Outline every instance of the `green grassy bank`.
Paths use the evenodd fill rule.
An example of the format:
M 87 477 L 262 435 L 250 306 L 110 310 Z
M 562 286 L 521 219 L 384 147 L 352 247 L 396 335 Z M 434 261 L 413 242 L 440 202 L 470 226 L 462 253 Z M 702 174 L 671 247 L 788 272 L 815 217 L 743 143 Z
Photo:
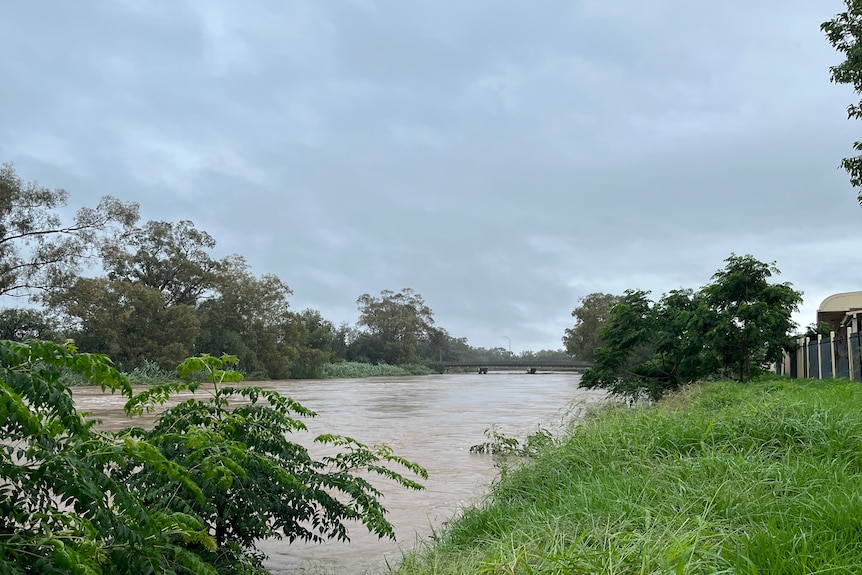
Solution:
M 651 407 L 609 409 L 593 414 L 560 445 L 548 449 L 529 465 L 505 472 L 482 507 L 464 512 L 424 552 L 406 557 L 399 574 L 567 574 L 571 573 L 656 574 L 809 574 L 862 572 L 862 385 L 847 381 L 808 381 L 774 380 L 750 384 L 712 383 L 692 387 Z

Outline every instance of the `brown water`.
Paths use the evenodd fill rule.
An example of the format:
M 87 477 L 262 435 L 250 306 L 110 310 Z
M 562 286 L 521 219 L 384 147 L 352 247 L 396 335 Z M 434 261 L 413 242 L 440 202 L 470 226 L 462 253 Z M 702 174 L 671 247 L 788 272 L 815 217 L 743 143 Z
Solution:
M 577 388 L 579 375 L 568 373 L 541 374 L 491 373 L 394 378 L 378 378 L 318 381 L 279 381 L 260 384 L 291 397 L 318 413 L 318 417 L 307 421 L 309 433 L 296 436 L 299 442 L 311 448 L 313 436 L 324 432 L 348 435 L 368 444 L 387 443 L 398 454 L 423 465 L 429 472 L 425 490 L 417 492 L 382 483 L 383 501 L 396 532 L 398 541 L 379 540 L 363 532 L 360 524 L 351 529 L 351 543 L 306 544 L 264 540 L 259 547 L 270 556 L 267 566 L 272 573 L 357 574 L 386 572 L 386 564 L 397 565 L 403 551 L 412 549 L 417 542 L 424 542 L 458 511 L 481 497 L 498 472 L 489 456 L 470 454 L 469 447 L 487 440 L 482 432 L 493 426 L 506 435 L 522 438 L 540 427 L 555 429 L 586 406 L 598 405 L 605 394 Z M 116 429 L 131 424 L 122 411 L 123 398 L 101 393 L 98 389 L 77 388 L 74 395 L 79 408 L 103 420 L 105 427 Z M 146 425 L 139 420 L 134 425 Z

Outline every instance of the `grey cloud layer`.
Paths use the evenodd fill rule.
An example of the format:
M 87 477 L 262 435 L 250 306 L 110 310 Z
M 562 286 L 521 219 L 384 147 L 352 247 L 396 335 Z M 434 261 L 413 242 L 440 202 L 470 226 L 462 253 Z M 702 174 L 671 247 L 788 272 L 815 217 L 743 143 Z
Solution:
M 225 1 L 72 3 L 57 1 L 6 6 L 0 25 L 4 46 L 0 66 L 7 88 L 0 91 L 0 159 L 14 161 L 23 176 L 70 189 L 74 201 L 84 205 L 107 193 L 140 202 L 146 219 L 192 219 L 218 239 L 220 250 L 246 255 L 258 273 L 275 272 L 295 290 L 294 306 L 314 306 L 336 321 L 354 321 L 357 295 L 410 286 L 423 294 L 444 327 L 477 345 L 496 346 L 510 335 L 514 348 L 557 347 L 577 298 L 589 293 L 639 287 L 660 291 L 703 285 L 731 251 L 774 260 L 807 296 L 801 322 L 808 323 L 822 296 L 861 284 L 851 243 L 831 223 L 852 231 L 862 217 L 838 165 L 858 129 L 842 116 L 853 95 L 828 83 L 828 66 L 839 61 L 819 32 L 819 24 L 841 9 L 841 1 L 730 1 L 707 6 L 674 0 L 640 3 L 602 0 L 523 2 L 259 2 L 252 5 Z

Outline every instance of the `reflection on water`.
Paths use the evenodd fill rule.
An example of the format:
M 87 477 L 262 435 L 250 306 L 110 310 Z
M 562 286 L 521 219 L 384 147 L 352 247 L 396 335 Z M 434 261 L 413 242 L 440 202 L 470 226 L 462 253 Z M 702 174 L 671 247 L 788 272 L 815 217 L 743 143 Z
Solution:
M 489 456 L 470 454 L 469 447 L 484 441 L 484 430 L 494 425 L 505 435 L 523 437 L 540 426 L 552 428 L 561 424 L 574 408 L 601 403 L 605 394 L 577 388 L 578 374 L 540 374 L 492 373 L 485 375 L 469 374 L 315 381 L 281 381 L 258 384 L 287 395 L 318 413 L 318 417 L 306 421 L 310 433 L 297 435 L 295 440 L 315 450 L 311 439 L 321 432 L 344 434 L 369 444 L 386 443 L 398 454 L 423 465 L 430 472 L 424 492 L 408 491 L 390 484 L 378 483 L 385 495 L 383 501 L 399 541 L 381 541 L 361 531 L 361 525 L 351 530 L 351 543 L 309 544 L 265 541 L 260 546 L 270 557 L 267 566 L 275 575 L 300 572 L 351 574 L 385 572 L 387 563 L 396 564 L 403 549 L 410 550 L 416 542 L 424 542 L 455 513 L 480 497 L 497 473 Z M 102 420 L 105 428 L 116 429 L 131 425 L 147 425 L 152 416 L 129 421 L 122 411 L 123 398 L 90 388 L 78 388 L 74 394 L 79 408 Z

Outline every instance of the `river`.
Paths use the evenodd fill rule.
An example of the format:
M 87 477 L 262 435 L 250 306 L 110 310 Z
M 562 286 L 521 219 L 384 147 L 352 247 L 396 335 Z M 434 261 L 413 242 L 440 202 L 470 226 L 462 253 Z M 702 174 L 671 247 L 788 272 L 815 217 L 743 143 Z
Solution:
M 389 519 L 395 527 L 397 542 L 379 540 L 361 531 L 361 524 L 350 529 L 351 543 L 308 544 L 264 540 L 259 547 L 270 556 L 266 564 L 273 574 L 355 575 L 386 572 L 386 564 L 397 565 L 403 550 L 412 549 L 417 542 L 425 542 L 462 508 L 480 499 L 498 472 L 489 456 L 471 454 L 468 448 L 485 440 L 484 431 L 493 426 L 506 435 L 522 438 L 540 427 L 555 430 L 585 407 L 600 404 L 605 393 L 578 389 L 579 375 L 570 373 L 541 373 L 533 375 L 507 372 L 485 374 L 454 374 L 393 378 L 271 381 L 255 384 L 281 392 L 317 412 L 319 416 L 306 421 L 310 432 L 297 435 L 296 441 L 312 448 L 312 437 L 322 432 L 348 435 L 368 444 L 387 443 L 398 454 L 424 466 L 430 472 L 423 491 L 409 491 L 393 485 L 381 485 Z M 78 408 L 102 420 L 105 428 L 116 429 L 129 425 L 122 411 L 123 397 L 102 393 L 98 388 L 75 388 L 74 395 Z

